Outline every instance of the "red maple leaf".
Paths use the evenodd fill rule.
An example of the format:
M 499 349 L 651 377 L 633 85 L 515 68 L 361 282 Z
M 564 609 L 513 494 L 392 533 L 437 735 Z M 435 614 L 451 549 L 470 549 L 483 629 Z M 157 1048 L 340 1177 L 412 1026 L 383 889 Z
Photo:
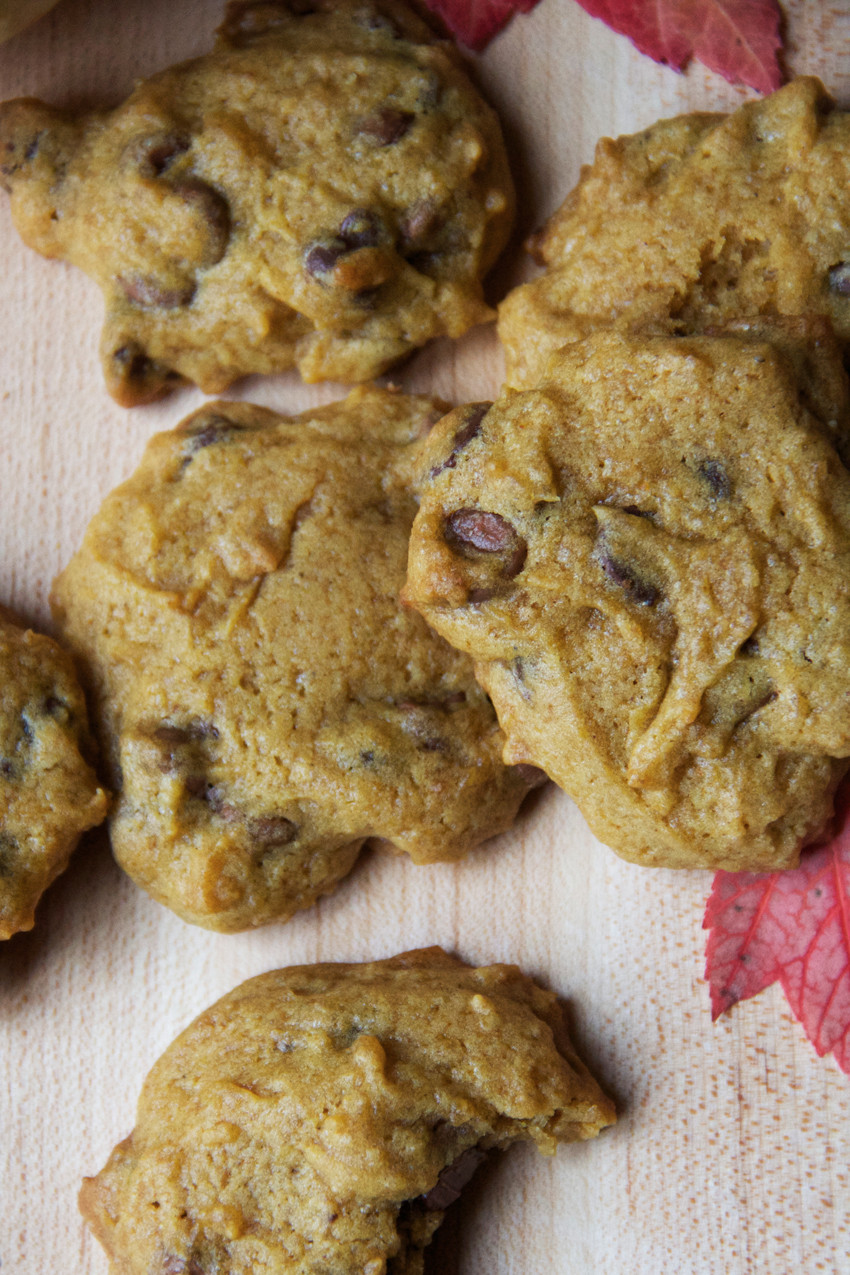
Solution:
M 837 801 L 836 831 L 827 843 L 805 851 L 798 868 L 779 873 L 716 873 L 703 924 L 709 933 L 706 950 L 706 970 L 714 1019 L 740 1001 L 750 997 L 779 980 L 792 1010 L 820 1056 L 832 1051 L 841 1070 L 850 1073 L 850 784 L 845 784 Z
M 782 14 L 777 0 L 577 0 L 587 12 L 603 21 L 614 30 L 629 37 L 641 52 L 681 72 L 692 57 L 733 83 L 743 83 L 763 93 L 775 91 L 784 80 L 777 56 L 782 46 L 780 31 Z
M 517 12 L 528 13 L 535 7 L 539 0 L 426 0 L 428 7 L 441 18 L 446 25 L 459 40 L 473 50 L 480 51 L 500 31 Z

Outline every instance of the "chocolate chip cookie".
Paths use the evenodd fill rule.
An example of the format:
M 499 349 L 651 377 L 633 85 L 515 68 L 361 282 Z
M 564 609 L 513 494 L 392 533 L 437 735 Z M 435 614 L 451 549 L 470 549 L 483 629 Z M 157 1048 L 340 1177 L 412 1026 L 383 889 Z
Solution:
M 35 906 L 46 888 L 63 871 L 82 833 L 103 821 L 108 801 L 89 763 L 91 758 L 85 702 L 69 656 L 48 638 L 17 626 L 8 614 L 0 608 L 0 940 L 33 927 Z
M 246 404 L 218 402 L 193 415 L 180 429 L 154 437 L 136 474 L 107 499 L 53 593 L 58 621 L 91 680 L 104 747 L 119 794 L 110 827 L 117 859 L 139 884 L 190 922 L 231 931 L 286 917 L 328 891 L 352 866 L 365 837 L 384 837 L 419 863 L 454 858 L 509 826 L 535 775 L 500 762 L 503 742 L 492 706 L 473 678 L 472 662 L 430 631 L 420 616 L 400 605 L 409 532 L 416 509 L 411 477 L 421 435 L 444 410 L 432 400 L 361 387 L 342 402 L 292 419 Z
M 475 657 L 477 678 L 492 697 L 508 740 L 505 758 L 538 764 L 574 798 L 596 835 L 625 857 L 644 864 L 755 870 L 793 866 L 801 846 L 820 832 L 831 814 L 833 793 L 850 759 L 850 474 L 845 466 L 848 420 L 846 390 L 838 348 L 819 323 L 795 320 L 772 332 L 768 323 L 742 324 L 725 335 L 677 338 L 598 333 L 553 355 L 539 388 L 448 415 L 429 440 L 422 505 L 412 532 L 408 597 L 443 636 Z
M 134 1132 L 116 1147 L 103 1171 L 83 1185 L 79 1203 L 86 1219 L 121 1275 L 207 1275 L 225 1271 L 230 1275 L 320 1275 L 422 1275 L 424 1252 L 446 1209 L 490 1150 L 524 1139 L 551 1155 L 559 1143 L 591 1138 L 614 1121 L 614 1110 L 571 1048 L 558 1000 L 508 964 L 473 969 L 435 947 L 368 964 L 305 966 L 275 971 L 247 981 L 201 1015 L 166 1051 L 144 1082 Z
M 633 329 L 649 324 L 672 333 L 696 333 L 751 315 L 819 315 L 829 317 L 843 342 L 850 338 L 850 114 L 837 110 L 818 80 L 801 77 L 768 98 L 748 102 L 731 115 L 693 114 L 657 123 L 640 134 L 599 142 L 594 164 L 584 170 L 578 186 L 530 246 L 547 272 L 509 295 L 500 312 L 500 335 L 507 349 L 508 385 L 530 389 L 540 380 L 549 354 L 560 346 L 611 324 Z
M 108 390 L 127 407 L 157 398 L 183 377 L 215 393 L 245 373 L 269 373 L 296 366 L 307 380 L 366 381 L 436 335 L 456 336 L 493 315 L 483 300 L 480 281 L 506 242 L 513 216 L 513 192 L 498 120 L 473 87 L 455 53 L 398 0 L 268 0 L 230 4 L 213 53 L 143 81 L 116 110 L 73 116 L 31 99 L 15 99 L 0 106 L 0 179 L 11 192 L 16 227 L 31 248 L 76 263 L 101 285 L 107 306 L 101 353 Z

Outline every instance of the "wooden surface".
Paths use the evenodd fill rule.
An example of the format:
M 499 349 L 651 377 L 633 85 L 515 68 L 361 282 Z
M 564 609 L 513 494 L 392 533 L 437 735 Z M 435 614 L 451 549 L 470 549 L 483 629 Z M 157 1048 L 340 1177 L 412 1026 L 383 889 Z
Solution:
M 80 1178 L 100 1168 L 114 1142 L 130 1131 L 140 1081 L 163 1048 L 196 1013 L 243 978 L 279 965 L 322 959 L 365 959 L 437 942 L 473 961 L 514 960 L 567 998 L 577 1043 L 622 1111 L 619 1125 L 592 1144 L 563 1149 L 553 1161 L 521 1147 L 484 1171 L 448 1224 L 432 1267 L 442 1275 L 548 1275 L 850 1271 L 850 1079 L 813 1053 L 775 987 L 712 1027 L 704 981 L 702 916 L 710 875 L 649 871 L 625 864 L 593 840 L 567 796 L 547 789 L 511 833 L 458 865 L 416 869 L 406 860 L 371 851 L 335 896 L 287 925 L 239 936 L 217 936 L 187 926 L 143 895 L 114 867 L 103 835 L 91 837 L 41 905 L 36 931 L 5 943 L 0 954 L 0 1270 L 3 1275 L 105 1275 L 106 1259 L 82 1226 L 74 1204 Z M 17 240 L 2 197 L 0 289 L 0 601 L 47 627 L 49 587 L 105 493 L 133 469 L 150 434 L 175 423 L 202 399 L 192 390 L 128 414 L 107 399 L 96 362 L 102 304 L 96 287 L 72 269 L 37 257 Z M 504 118 L 520 188 L 523 230 L 529 230 L 566 195 L 599 135 L 630 132 L 679 110 L 734 108 L 746 95 L 696 66 L 684 78 L 651 63 L 568 0 L 544 0 L 531 16 L 517 19 L 479 62 L 480 77 Z M 37 95 L 63 105 L 118 100 L 136 77 L 208 48 L 220 0 L 64 0 L 51 14 L 0 50 L 0 96 Z M 846 4 L 788 0 L 789 67 L 820 74 L 842 101 L 850 103 L 850 11 Z M 395 378 L 406 388 L 430 390 L 456 400 L 494 396 L 502 363 L 492 329 L 455 344 L 436 343 Z M 338 386 L 307 387 L 289 376 L 243 383 L 234 394 L 291 412 L 338 395 Z M 503 289 L 525 270 L 517 247 L 496 276 Z

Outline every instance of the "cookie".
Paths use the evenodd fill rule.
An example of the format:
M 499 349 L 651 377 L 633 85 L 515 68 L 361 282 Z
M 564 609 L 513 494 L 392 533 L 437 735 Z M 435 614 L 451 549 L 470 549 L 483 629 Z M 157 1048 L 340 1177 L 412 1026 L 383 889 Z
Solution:
M 574 798 L 596 836 L 629 860 L 650 865 L 757 870 L 794 866 L 800 848 L 823 829 L 850 756 L 850 475 L 844 463 L 848 416 L 838 349 L 823 332 L 806 346 L 794 344 L 813 325 L 790 321 L 771 337 L 769 325 L 743 325 L 727 335 L 649 339 L 602 331 L 551 356 L 546 378 L 536 390 L 510 394 L 490 409 L 460 409 L 442 421 L 429 441 L 422 506 L 412 532 L 408 597 L 443 636 L 475 657 L 477 677 L 494 701 L 507 741 L 505 759 L 538 764 Z
M 57 619 L 91 679 L 104 747 L 120 792 L 110 825 L 116 858 L 138 883 L 189 921 L 227 931 L 283 918 L 310 904 L 350 870 L 366 837 L 384 837 L 419 863 L 454 858 L 509 826 L 535 775 L 501 764 L 502 740 L 493 708 L 474 680 L 471 662 L 430 631 L 420 616 L 400 606 L 409 532 L 416 509 L 412 478 L 420 435 L 443 410 L 432 400 L 361 387 L 340 403 L 291 419 L 248 404 L 217 402 L 192 415 L 181 429 L 154 437 L 136 474 L 106 500 L 53 592 Z
M 85 702 L 69 656 L 48 638 L 17 626 L 0 608 L 0 940 L 33 927 L 35 907 L 46 888 L 64 869 L 83 832 L 103 822 L 108 800 L 90 765 L 91 753 Z
M 547 272 L 508 296 L 500 311 L 500 334 L 507 351 L 507 383 L 529 389 L 540 381 L 548 356 L 558 347 L 611 324 L 633 329 L 649 324 L 672 333 L 697 333 L 751 315 L 828 316 L 843 342 L 850 338 L 850 115 L 837 110 L 817 79 L 800 78 L 767 98 L 748 102 L 731 115 L 694 114 L 659 122 L 640 134 L 599 142 L 594 164 L 584 169 L 578 186 L 530 245 Z
M 489 1151 L 523 1139 L 551 1155 L 559 1143 L 591 1138 L 614 1121 L 614 1109 L 572 1050 L 557 998 L 509 965 L 472 968 L 437 947 L 367 964 L 305 966 L 273 971 L 243 983 L 195 1020 L 156 1063 L 143 1087 L 134 1131 L 113 1152 L 101 1174 L 84 1182 L 79 1204 L 87 1221 L 121 1275 L 213 1275 L 296 1275 L 422 1275 L 424 1251 L 448 1207 Z
M 457 336 L 494 315 L 482 299 L 481 279 L 504 246 L 513 217 L 513 192 L 498 120 L 471 84 L 457 55 L 398 0 L 268 0 L 230 4 L 213 53 L 143 81 L 114 111 L 72 116 L 33 99 L 16 99 L 0 106 L 0 177 L 11 193 L 15 225 L 31 248 L 76 264 L 100 283 L 107 304 L 101 354 L 108 390 L 123 405 L 141 404 L 164 394 L 182 377 L 213 394 L 245 373 L 270 373 L 296 366 L 306 380 L 365 381 L 437 335 Z

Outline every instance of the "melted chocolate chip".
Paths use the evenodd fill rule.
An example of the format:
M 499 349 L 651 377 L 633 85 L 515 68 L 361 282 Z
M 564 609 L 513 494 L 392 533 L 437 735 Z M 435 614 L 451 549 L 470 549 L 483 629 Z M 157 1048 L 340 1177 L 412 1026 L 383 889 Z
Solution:
M 724 465 L 720 460 L 713 458 L 707 458 L 701 462 L 698 468 L 698 476 L 706 485 L 715 499 L 722 500 L 729 499 L 732 489 L 730 480 Z
M 137 342 L 128 342 L 115 350 L 112 356 L 113 362 L 122 381 L 133 383 L 140 386 L 146 381 L 161 380 L 160 372 L 155 363 Z
M 244 427 L 226 417 L 217 414 L 213 414 L 204 418 L 196 425 L 189 428 L 186 432 L 189 436 L 187 444 L 184 450 L 184 455 L 187 461 L 198 452 L 208 447 L 213 446 L 233 437 L 234 434 L 242 432 Z
M 840 297 L 850 297 L 850 262 L 842 261 L 832 266 L 828 273 L 829 290 Z
M 456 1160 L 441 1171 L 434 1187 L 420 1197 L 426 1208 L 432 1210 L 444 1210 L 457 1200 L 477 1169 L 487 1157 L 485 1152 L 476 1147 L 472 1147 L 463 1152 Z
M 614 557 L 603 547 L 598 554 L 598 559 L 603 570 L 608 579 L 626 592 L 632 602 L 645 606 L 651 605 L 657 600 L 658 591 L 650 584 L 642 580 L 631 568 Z
M 420 242 L 442 225 L 443 221 L 443 214 L 438 204 L 433 200 L 427 198 L 419 200 L 409 208 L 399 226 L 399 232 L 404 245 L 413 245 Z
M 369 209 L 354 209 L 344 218 L 338 230 L 341 238 L 349 249 L 377 246 L 381 239 L 382 223 L 378 215 Z
M 441 271 L 445 259 L 439 252 L 417 252 L 406 256 L 407 262 L 415 271 L 428 277 L 436 277 Z
M 465 410 L 465 418 L 454 434 L 450 451 L 447 457 L 430 471 L 430 477 L 435 477 L 445 469 L 455 469 L 457 462 L 457 456 L 480 432 L 483 420 L 492 405 L 491 401 L 469 405 Z
M 174 132 L 168 132 L 145 137 L 132 145 L 133 156 L 141 171 L 143 176 L 160 177 L 176 159 L 189 149 L 190 139 L 185 134 Z
M 357 131 L 374 141 L 380 146 L 389 146 L 399 141 L 409 130 L 415 119 L 414 113 L 393 108 L 384 107 L 359 122 Z
M 162 1275 L 206 1275 L 204 1269 L 193 1257 L 185 1258 L 170 1256 L 165 1259 L 162 1269 Z
M 229 204 L 222 194 L 207 183 L 197 178 L 187 178 L 174 183 L 172 188 L 175 194 L 179 196 L 205 224 L 206 242 L 201 265 L 207 267 L 212 266 L 222 259 L 226 252 L 231 230 L 231 216 Z
M 265 848 L 269 849 L 291 843 L 298 835 L 297 825 L 289 819 L 283 816 L 262 816 L 249 819 L 248 830 L 251 837 Z
M 470 547 L 485 554 L 504 554 L 503 574 L 512 579 L 523 567 L 527 552 L 527 544 L 518 534 L 512 524 L 500 515 L 490 511 L 468 508 L 453 511 L 446 519 L 446 538 L 448 542 Z
M 194 297 L 196 289 L 194 282 L 190 281 L 175 287 L 160 282 L 151 276 L 137 276 L 117 276 L 116 281 L 129 300 L 144 308 L 176 309 L 190 304 Z
M 307 273 L 314 277 L 319 277 L 332 271 L 337 262 L 349 249 L 345 241 L 338 236 L 315 242 L 305 253 L 304 264 Z

